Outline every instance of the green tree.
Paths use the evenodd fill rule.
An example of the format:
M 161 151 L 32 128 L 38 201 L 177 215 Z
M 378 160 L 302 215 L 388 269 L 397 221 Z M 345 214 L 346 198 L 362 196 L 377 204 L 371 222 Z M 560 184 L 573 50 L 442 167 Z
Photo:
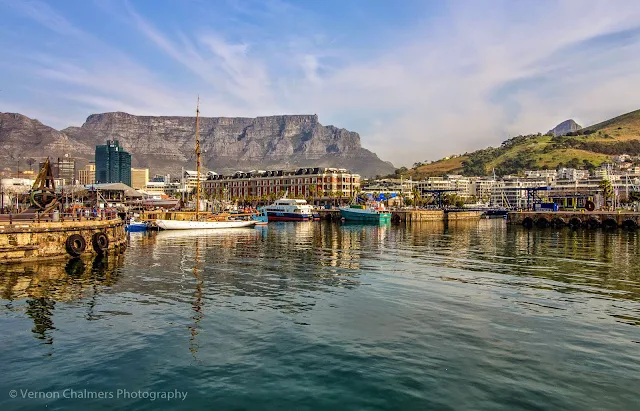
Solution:
M 602 192 L 605 204 L 607 204 L 609 200 L 613 197 L 613 187 L 611 183 L 608 179 L 604 179 L 599 183 L 599 187 Z

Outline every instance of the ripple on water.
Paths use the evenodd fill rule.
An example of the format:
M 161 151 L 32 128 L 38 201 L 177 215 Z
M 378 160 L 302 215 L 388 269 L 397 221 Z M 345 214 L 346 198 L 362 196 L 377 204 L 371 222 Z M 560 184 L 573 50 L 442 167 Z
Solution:
M 78 264 L 71 274 L 57 264 L 0 267 L 1 320 L 0 357 L 6 376 L 0 390 L 7 391 L 17 384 L 34 390 L 81 389 L 180 390 L 190 392 L 186 402 L 162 403 L 130 398 L 113 402 L 87 401 L 71 403 L 57 400 L 35 403 L 53 408 L 101 409 L 216 408 L 228 409 L 279 408 L 312 409 L 639 409 L 640 366 L 637 357 L 640 334 L 640 263 L 637 233 L 569 230 L 521 230 L 493 220 L 470 224 L 419 224 L 411 226 L 360 226 L 318 223 L 302 224 L 270 224 L 267 229 L 200 233 L 153 233 L 131 236 L 131 245 L 124 258 Z M 20 408 L 26 405 L 0 398 L 1 409 Z

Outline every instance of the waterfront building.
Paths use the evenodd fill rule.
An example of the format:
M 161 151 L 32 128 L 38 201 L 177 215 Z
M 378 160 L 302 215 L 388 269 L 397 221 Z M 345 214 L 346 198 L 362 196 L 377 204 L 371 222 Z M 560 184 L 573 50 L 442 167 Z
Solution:
M 96 171 L 95 163 L 89 163 L 83 168 L 78 171 L 78 178 L 79 184 L 83 185 L 94 184 L 95 182 L 95 169 Z
M 430 177 L 417 183 L 417 188 L 420 193 L 424 193 L 430 191 L 438 191 L 440 190 L 447 191 L 451 190 L 451 193 L 456 195 L 463 199 L 469 199 L 473 194 L 472 180 L 470 178 L 459 175 L 447 175 L 443 177 Z
M 135 189 L 143 189 L 146 185 L 149 180 L 149 168 L 131 168 L 131 187 Z
M 558 180 L 567 180 L 572 181 L 581 180 L 589 178 L 590 174 L 588 170 L 583 170 L 572 168 L 559 168 L 557 176 Z
M 387 195 L 395 194 L 407 198 L 412 198 L 414 188 L 417 187 L 418 182 L 410 179 L 381 179 L 377 180 L 363 181 L 362 184 L 361 192 L 365 194 L 383 194 Z
M 477 201 L 485 203 L 489 201 L 491 197 L 493 189 L 496 184 L 496 180 L 494 178 L 482 177 L 478 177 L 474 178 L 471 178 L 471 189 L 472 195 L 476 197 Z
M 197 171 L 191 170 L 184 170 L 182 176 L 182 185 L 181 190 L 186 193 L 190 193 L 195 191 L 197 184 L 198 180 L 198 176 Z M 216 175 L 217 174 L 212 172 L 206 173 L 201 172 L 199 178 L 201 185 L 205 181 L 212 175 Z
M 558 178 L 558 171 L 554 170 L 525 170 L 524 174 L 526 178 L 539 179 L 545 179 L 548 185 L 552 183 Z
M 54 178 L 62 179 L 66 184 L 75 184 L 76 178 L 76 161 L 72 157 L 71 159 L 67 153 L 63 158 L 57 158 L 56 162 L 52 164 L 52 170 Z
M 51 160 L 50 163 L 51 168 L 53 177 L 60 180 L 62 185 L 70 185 L 75 184 L 77 176 L 76 175 L 76 160 L 72 158 L 67 154 L 62 158 L 58 157 L 57 160 Z M 39 169 L 41 169 L 44 164 L 44 160 L 39 163 Z M 22 172 L 23 175 L 26 172 Z
M 360 175 L 352 173 L 346 169 L 334 168 L 312 167 L 314 168 L 300 168 L 296 170 L 259 170 L 247 172 L 237 172 L 232 175 L 218 175 L 212 173 L 202 185 L 204 190 L 207 194 L 224 200 L 257 198 L 268 199 L 274 199 L 282 196 L 287 192 L 289 197 L 312 197 L 319 200 L 339 199 L 348 200 L 360 191 Z
M 98 198 L 99 206 L 101 207 L 118 207 L 126 205 L 129 203 L 143 199 L 143 194 L 123 183 L 117 182 L 119 183 L 98 183 L 85 186 L 84 188 L 89 191 L 98 191 L 100 194 Z
M 120 146 L 118 140 L 107 140 L 106 145 L 100 145 L 96 146 L 95 155 L 95 168 L 96 166 L 95 177 L 96 183 L 114 183 L 121 182 L 129 186 L 131 185 L 131 155 Z
M 180 192 L 181 184 L 180 182 L 160 181 L 148 181 L 143 190 L 146 194 L 157 195 L 161 195 L 165 194 L 169 196 L 174 196 Z
M 8 209 L 17 209 L 16 201 L 19 197 L 27 193 L 32 187 L 35 180 L 28 178 L 2 178 L 0 181 L 0 211 Z
M 523 178 L 515 176 L 504 176 L 502 179 L 497 181 L 493 188 L 491 195 L 490 204 L 495 206 L 519 209 L 525 209 L 528 205 L 527 193 L 526 188 L 544 187 L 548 186 L 546 177 L 537 177 Z

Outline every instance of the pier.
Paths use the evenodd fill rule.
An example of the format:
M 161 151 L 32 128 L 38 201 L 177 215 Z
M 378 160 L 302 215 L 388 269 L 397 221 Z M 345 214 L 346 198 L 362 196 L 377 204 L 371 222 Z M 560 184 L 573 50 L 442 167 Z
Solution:
M 619 228 L 637 229 L 640 225 L 640 213 L 636 212 L 613 211 L 582 211 L 558 211 L 554 212 L 538 211 L 509 212 L 507 218 L 509 224 L 521 225 L 528 228 L 537 227 L 541 228 L 550 227 L 558 227 L 569 226 L 575 228 L 583 227 L 594 228 Z

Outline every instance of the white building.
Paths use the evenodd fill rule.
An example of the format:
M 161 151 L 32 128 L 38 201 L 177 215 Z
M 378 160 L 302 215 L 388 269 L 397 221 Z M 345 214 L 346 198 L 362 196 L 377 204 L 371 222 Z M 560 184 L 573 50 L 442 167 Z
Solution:
M 36 180 L 25 178 L 4 178 L 0 180 L 0 208 L 16 207 L 16 201 L 18 200 L 18 196 L 27 192 L 31 189 L 35 181 Z
M 527 208 L 527 188 L 545 187 L 548 186 L 547 179 L 542 177 L 534 178 L 520 178 L 512 176 L 504 176 L 502 180 L 497 181 L 492 191 L 491 200 L 491 204 L 499 207 L 520 208 Z

